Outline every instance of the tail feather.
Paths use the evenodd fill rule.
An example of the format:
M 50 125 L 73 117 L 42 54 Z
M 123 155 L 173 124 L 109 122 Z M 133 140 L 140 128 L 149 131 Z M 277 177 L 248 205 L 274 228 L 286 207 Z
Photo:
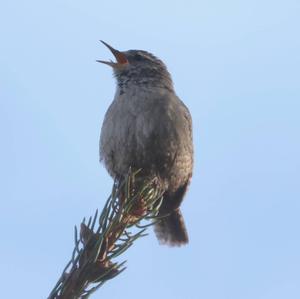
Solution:
M 165 244 L 171 246 L 179 246 L 184 245 L 188 243 L 188 236 L 183 217 L 179 209 L 178 208 L 165 217 L 164 217 L 156 224 L 154 229 L 157 237 L 161 244 Z

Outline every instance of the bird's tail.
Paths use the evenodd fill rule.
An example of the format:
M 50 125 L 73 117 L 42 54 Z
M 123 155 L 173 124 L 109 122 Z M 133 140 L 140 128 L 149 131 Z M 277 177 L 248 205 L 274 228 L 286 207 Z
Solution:
M 184 245 L 188 243 L 188 236 L 183 217 L 179 208 L 170 213 L 170 214 L 162 218 L 155 226 L 154 230 L 158 239 L 161 244 L 165 244 L 171 246 L 179 246 Z

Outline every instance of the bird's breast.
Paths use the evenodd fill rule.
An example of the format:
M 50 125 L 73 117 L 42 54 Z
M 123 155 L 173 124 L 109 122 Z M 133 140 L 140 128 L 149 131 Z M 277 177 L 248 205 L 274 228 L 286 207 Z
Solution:
M 133 90 L 129 93 L 117 94 L 106 114 L 101 132 L 100 145 L 100 156 L 111 175 L 125 175 L 130 167 L 150 169 L 160 173 L 167 172 L 178 165 L 183 165 L 192 164 L 191 155 L 191 132 L 189 132 L 189 125 L 186 121 L 183 108 L 175 95 L 169 94 L 162 92 L 151 92 Z

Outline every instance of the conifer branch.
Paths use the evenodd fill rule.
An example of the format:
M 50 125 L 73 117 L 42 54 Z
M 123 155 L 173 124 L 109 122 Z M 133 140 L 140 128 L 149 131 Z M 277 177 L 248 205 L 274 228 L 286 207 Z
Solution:
M 162 201 L 162 194 L 161 189 L 156 179 L 144 181 L 138 177 L 139 171 L 133 172 L 130 170 L 127 176 L 122 180 L 116 179 L 113 185 L 112 192 L 99 216 L 97 210 L 94 216 L 82 221 L 79 234 L 76 226 L 75 229 L 74 238 L 75 246 L 73 250 L 71 259 L 65 267 L 61 276 L 47 299 L 86 299 L 107 281 L 117 276 L 127 268 L 124 265 L 126 261 L 120 262 L 114 262 L 113 260 L 124 252 L 138 239 L 146 235 L 145 232 L 148 226 L 159 220 L 157 216 L 160 205 Z M 143 225 L 143 221 L 150 221 L 150 224 Z

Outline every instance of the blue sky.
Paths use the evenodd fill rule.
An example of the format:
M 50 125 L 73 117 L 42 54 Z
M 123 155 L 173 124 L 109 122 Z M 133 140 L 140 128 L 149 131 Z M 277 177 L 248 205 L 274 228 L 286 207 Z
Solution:
M 0 174 L 1 188 L 0 247 L 1 265 L 0 278 L 3 298 L 46 298 L 69 258 L 73 247 L 73 226 L 102 206 L 111 189 L 112 181 L 98 160 L 98 139 L 103 116 L 114 95 L 115 84 L 109 67 L 95 63 L 95 59 L 108 59 L 112 56 L 98 40 L 103 39 L 120 50 L 143 49 L 154 53 L 166 62 L 174 80 L 176 91 L 190 109 L 194 121 L 195 165 L 193 181 L 182 208 L 190 237 L 190 243 L 186 248 L 174 249 L 159 246 L 153 234 L 137 243 L 123 256 L 128 260 L 126 272 L 104 286 L 92 298 L 116 298 L 263 299 L 300 298 L 300 247 L 299 230 L 300 196 L 299 177 L 300 157 L 299 120 L 300 76 L 299 1 L 220 1 L 111 1 L 11 1 L 0 3 L 0 97 L 1 163 Z

